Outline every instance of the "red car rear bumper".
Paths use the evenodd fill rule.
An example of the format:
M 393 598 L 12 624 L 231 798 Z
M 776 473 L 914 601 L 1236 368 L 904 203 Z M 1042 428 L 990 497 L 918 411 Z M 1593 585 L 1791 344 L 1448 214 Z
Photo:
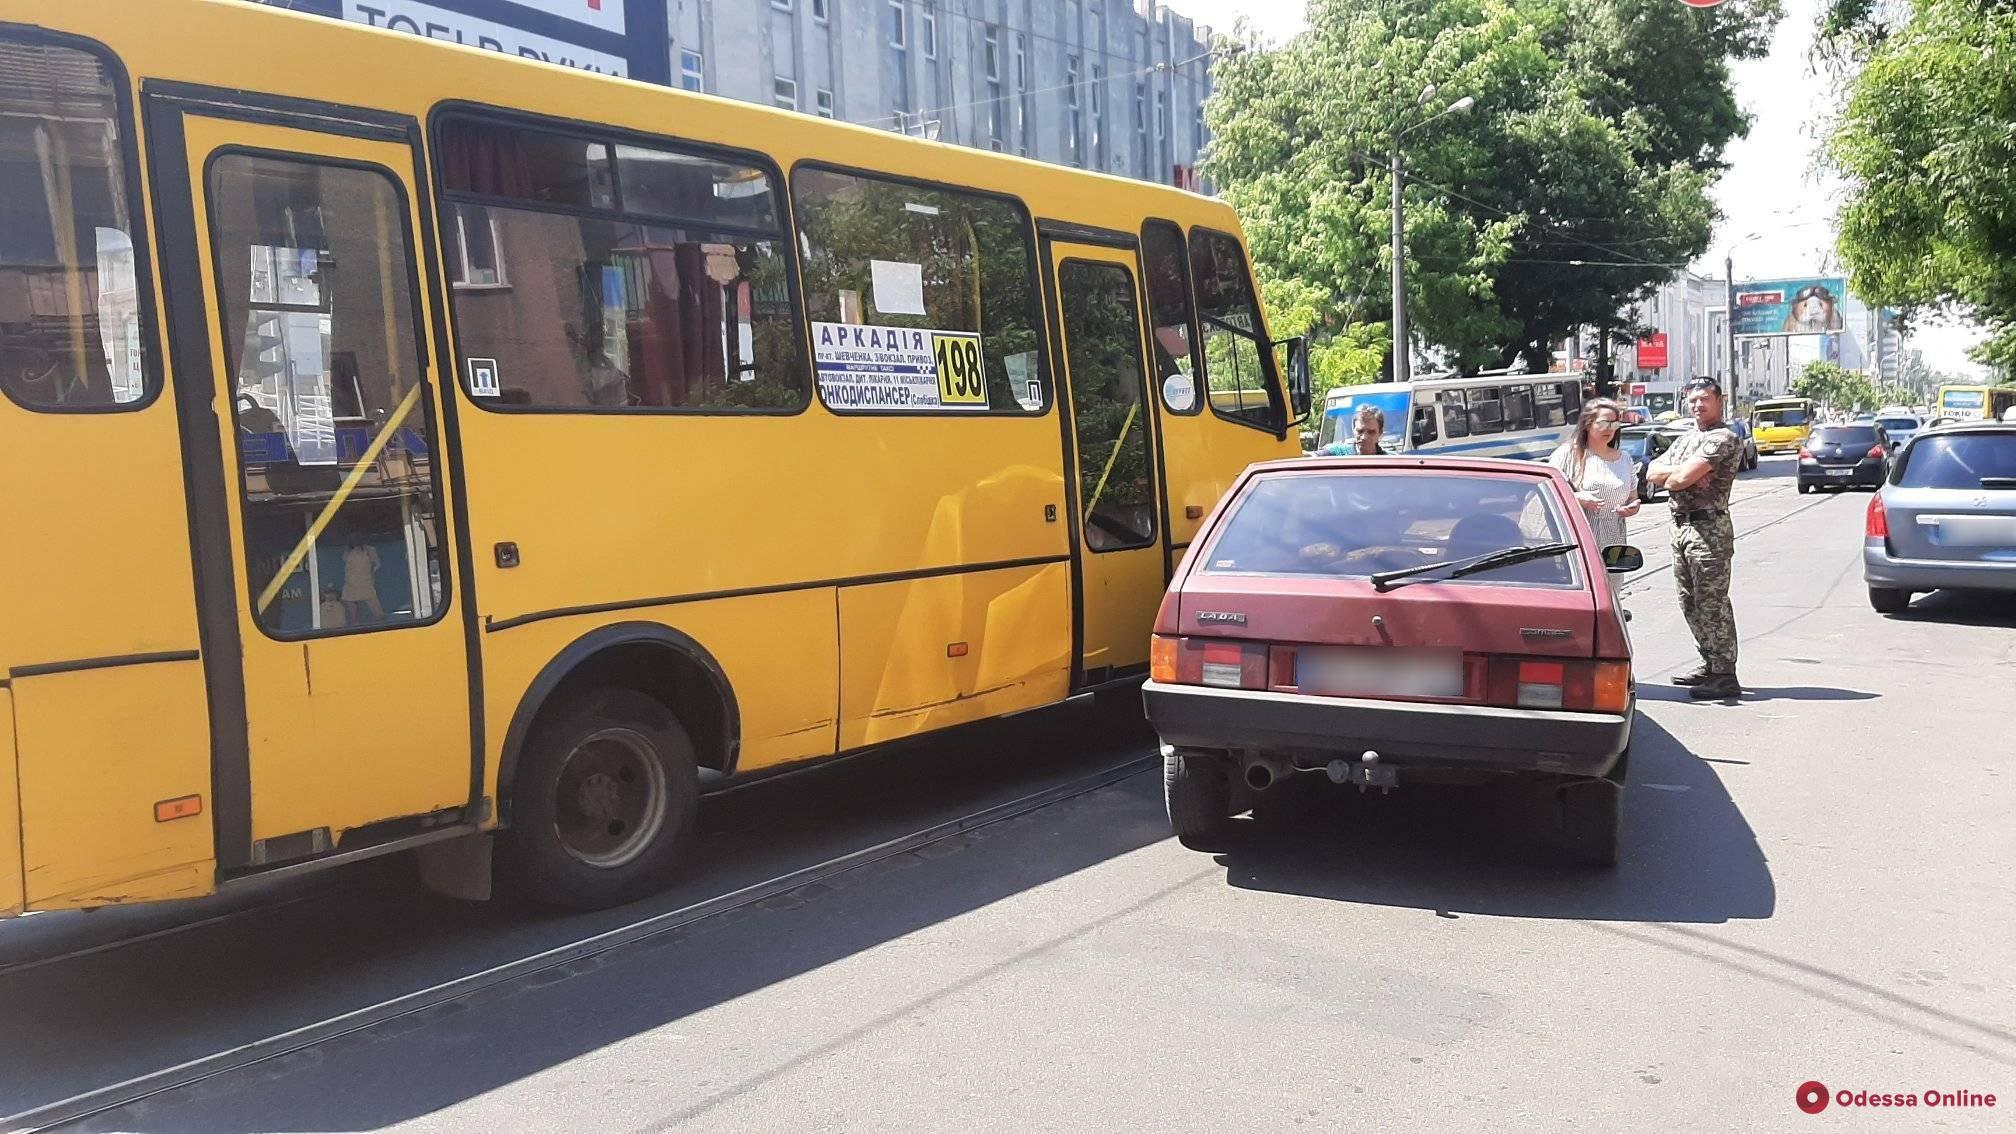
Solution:
M 1630 742 L 1632 711 L 1620 715 L 1328 697 L 1149 682 L 1143 686 L 1145 712 L 1165 743 L 1182 747 L 1244 751 L 1303 757 L 1305 766 L 1339 757 L 1355 760 L 1366 750 L 1377 750 L 1382 764 L 1402 769 L 1445 769 L 1599 777 L 1610 773 Z

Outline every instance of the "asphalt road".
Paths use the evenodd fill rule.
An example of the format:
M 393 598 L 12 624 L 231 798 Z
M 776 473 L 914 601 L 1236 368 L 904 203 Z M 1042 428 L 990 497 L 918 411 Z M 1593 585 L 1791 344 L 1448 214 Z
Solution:
M 1167 837 L 1156 775 L 1145 773 L 693 925 L 96 1116 L 83 1129 L 185 1132 L 815 1130 L 1775 1129 L 1781 1127 L 2009 1129 L 2016 1100 L 2016 747 L 2011 740 L 2016 604 L 1932 595 L 1898 618 L 1873 614 L 1859 582 L 1863 495 L 1795 496 L 1786 462 L 1769 460 L 1738 485 L 1736 599 L 1747 695 L 1736 704 L 1693 704 L 1661 681 L 1697 661 L 1673 601 L 1665 523 L 1654 507 L 1632 525 L 1648 566 L 1625 585 L 1641 692 L 1622 866 L 1610 873 L 1567 867 L 1533 834 L 1530 801 L 1501 794 L 1420 791 L 1315 798 L 1248 827 L 1228 854 L 1193 854 Z M 702 859 L 691 882 L 645 907 L 563 920 L 423 898 L 391 867 L 273 894 L 153 911 L 28 919 L 0 929 L 0 1114 L 344 1012 L 1085 775 L 1150 750 L 1151 739 L 1079 706 L 708 801 Z M 1837 1090 L 1994 1092 L 1994 1109 L 1798 1113 L 1793 1092 L 1814 1078 Z M 69 950 L 180 925 L 194 928 L 70 959 Z

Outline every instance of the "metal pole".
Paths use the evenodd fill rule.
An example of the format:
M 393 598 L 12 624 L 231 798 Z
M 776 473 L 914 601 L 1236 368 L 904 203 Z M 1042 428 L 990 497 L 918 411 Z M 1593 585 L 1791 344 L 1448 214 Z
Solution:
M 1727 366 L 1728 385 L 1724 396 L 1732 397 L 1736 396 L 1738 381 L 1736 362 L 1736 337 L 1734 317 L 1736 309 L 1736 292 L 1733 274 L 1733 247 L 1725 256 L 1726 295 L 1725 300 L 1725 329 L 1728 361 Z
M 1408 341 L 1404 256 L 1404 208 L 1402 191 L 1403 177 L 1399 139 L 1396 133 L 1392 146 L 1390 167 L 1391 181 L 1391 258 L 1393 381 L 1406 382 L 1411 380 L 1411 365 Z

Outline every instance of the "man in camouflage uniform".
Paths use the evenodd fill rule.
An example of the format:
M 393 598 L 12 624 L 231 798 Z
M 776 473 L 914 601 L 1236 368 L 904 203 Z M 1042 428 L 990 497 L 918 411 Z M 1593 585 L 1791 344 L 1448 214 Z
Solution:
M 1673 548 L 1675 577 L 1681 607 L 1705 663 L 1699 671 L 1676 678 L 1674 684 L 1691 686 L 1690 695 L 1699 701 L 1739 697 L 1741 690 L 1736 674 L 1738 639 L 1729 593 L 1735 536 L 1728 509 L 1730 492 L 1742 462 L 1743 445 L 1724 422 L 1724 399 L 1718 383 L 1706 377 L 1691 380 L 1686 387 L 1687 405 L 1697 427 L 1679 440 L 1648 468 L 1648 480 L 1669 490 L 1674 523 Z

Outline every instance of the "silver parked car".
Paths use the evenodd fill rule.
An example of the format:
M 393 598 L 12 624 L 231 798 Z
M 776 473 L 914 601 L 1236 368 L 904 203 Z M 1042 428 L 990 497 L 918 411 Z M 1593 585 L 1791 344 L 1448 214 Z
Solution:
M 1881 613 L 1904 611 L 1914 594 L 1939 589 L 1971 589 L 2016 592 L 2016 424 L 1973 423 L 1924 432 L 1901 451 L 1885 483 L 1869 504 L 1865 525 L 1864 572 L 1871 606 Z
M 1919 432 L 1925 428 L 1923 420 L 1915 414 L 1901 413 L 1880 413 L 1875 422 L 1882 427 L 1893 445 L 1898 446 L 1906 444 Z

